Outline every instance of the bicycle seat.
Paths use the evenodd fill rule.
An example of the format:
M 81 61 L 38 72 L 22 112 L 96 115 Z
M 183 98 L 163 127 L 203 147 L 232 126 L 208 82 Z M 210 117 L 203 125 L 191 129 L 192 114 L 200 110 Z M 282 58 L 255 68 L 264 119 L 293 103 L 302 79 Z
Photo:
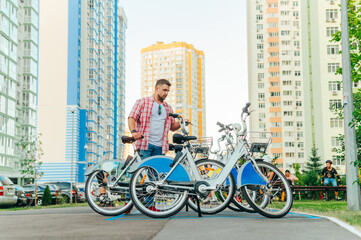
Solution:
M 197 138 L 196 136 L 184 136 L 180 134 L 174 134 L 173 137 L 173 143 L 182 144 L 187 141 L 194 140 L 198 139 Z

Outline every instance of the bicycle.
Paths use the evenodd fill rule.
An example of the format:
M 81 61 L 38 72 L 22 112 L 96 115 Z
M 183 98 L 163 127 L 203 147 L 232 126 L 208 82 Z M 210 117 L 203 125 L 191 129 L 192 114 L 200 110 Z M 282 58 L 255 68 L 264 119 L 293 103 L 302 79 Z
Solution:
M 225 165 L 217 161 L 211 160 L 205 160 L 201 163 L 217 167 L 209 169 L 211 173 L 210 178 L 203 179 L 193 160 L 189 150 L 190 146 L 189 141 L 197 138 L 193 136 L 183 136 L 179 134 L 174 134 L 173 141 L 178 144 L 183 144 L 185 146 L 178 145 L 178 151 L 176 151 L 176 156 L 170 166 L 165 162 L 162 166 L 164 171 L 159 172 L 145 161 L 132 176 L 129 188 L 132 199 L 134 204 L 140 212 L 151 217 L 169 217 L 179 212 L 184 206 L 189 193 L 196 196 L 197 206 L 200 210 L 199 197 L 208 196 L 211 191 L 228 191 L 225 201 L 221 205 L 218 210 L 223 210 L 230 202 L 234 195 L 235 189 L 233 176 L 231 172 L 235 165 L 237 165 L 240 158 L 246 161 L 241 167 L 238 173 L 237 180 L 237 187 L 240 188 L 247 201 L 255 211 L 267 217 L 274 218 L 284 217 L 290 210 L 293 204 L 291 187 L 285 177 L 274 165 L 264 162 L 258 162 L 248 153 L 246 137 L 247 127 L 245 121 L 246 117 L 250 115 L 248 109 L 250 105 L 249 102 L 243 109 L 241 117 L 241 127 L 235 128 L 237 139 L 237 144 L 230 157 Z M 171 203 L 162 209 L 150 210 L 147 205 L 149 196 L 157 197 Z M 186 173 L 181 180 L 174 181 L 171 178 L 178 167 Z M 257 195 L 254 201 L 248 192 L 256 192 Z M 283 194 L 282 199 L 278 197 L 279 192 Z M 179 115 L 174 114 L 173 117 L 179 117 Z M 192 201 L 188 202 L 191 206 Z M 158 206 L 161 208 L 165 206 Z

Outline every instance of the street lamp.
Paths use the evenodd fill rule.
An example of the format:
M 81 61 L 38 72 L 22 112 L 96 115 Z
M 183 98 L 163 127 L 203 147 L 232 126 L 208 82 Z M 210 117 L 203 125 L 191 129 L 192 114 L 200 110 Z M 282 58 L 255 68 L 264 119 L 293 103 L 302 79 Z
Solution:
M 70 184 L 70 203 L 74 202 L 72 200 L 73 186 L 73 153 L 74 137 L 74 114 L 77 109 L 76 106 L 71 106 L 69 109 L 69 110 L 72 114 L 72 132 L 71 153 L 71 171 Z

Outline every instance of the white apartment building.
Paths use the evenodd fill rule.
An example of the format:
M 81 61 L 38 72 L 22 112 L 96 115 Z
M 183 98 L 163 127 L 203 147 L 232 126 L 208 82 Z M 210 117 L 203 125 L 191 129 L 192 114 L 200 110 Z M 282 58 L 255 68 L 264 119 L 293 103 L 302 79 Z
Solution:
M 342 90 L 339 82 L 342 80 L 342 76 L 334 74 L 341 65 L 340 44 L 330 42 L 332 34 L 340 30 L 340 0 L 322 0 L 314 1 L 292 0 L 248 0 L 248 16 L 249 96 L 253 109 L 257 111 L 251 116 L 250 127 L 251 131 L 272 131 L 273 142 L 269 151 L 273 157 L 278 157 L 277 162 L 281 169 L 292 169 L 293 163 L 300 163 L 301 169 L 309 158 L 313 145 L 318 149 L 318 154 L 324 163 L 328 159 L 333 160 L 335 168 L 345 173 L 344 164 L 332 149 L 341 145 L 337 138 L 343 131 L 343 121 L 333 114 L 330 110 L 331 105 L 342 107 Z M 359 87 L 355 83 L 353 87 Z
M 18 143 L 22 139 L 25 143 L 35 141 L 36 131 L 37 106 L 38 60 L 39 5 L 39 0 L 27 0 L 23 1 L 13 0 L 4 0 L 0 2 L 0 173 L 10 177 L 16 183 L 21 184 L 21 180 L 22 176 L 20 170 L 22 169 L 21 160 L 25 158 L 27 153 Z

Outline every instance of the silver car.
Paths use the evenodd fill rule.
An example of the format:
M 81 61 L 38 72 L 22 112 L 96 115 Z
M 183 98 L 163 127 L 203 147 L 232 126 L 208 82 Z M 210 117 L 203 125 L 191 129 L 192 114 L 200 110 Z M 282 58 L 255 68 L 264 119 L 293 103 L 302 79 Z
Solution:
M 0 175 L 0 207 L 7 207 L 15 205 L 17 202 L 17 197 L 15 194 L 15 186 L 14 184 L 8 177 Z

